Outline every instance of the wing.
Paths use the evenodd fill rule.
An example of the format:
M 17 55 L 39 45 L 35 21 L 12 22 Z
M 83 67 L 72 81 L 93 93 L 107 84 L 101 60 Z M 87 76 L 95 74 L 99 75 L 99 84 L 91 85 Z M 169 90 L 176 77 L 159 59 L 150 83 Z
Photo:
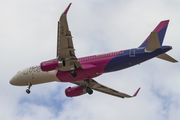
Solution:
M 73 46 L 72 36 L 70 31 L 69 30 L 66 16 L 69 9 L 71 5 L 71 2 L 68 7 L 66 9 L 62 14 L 58 22 L 58 26 L 57 43 L 57 56 L 58 60 L 64 60 L 66 62 L 66 66 L 59 69 L 62 71 L 66 71 L 71 70 L 77 68 L 82 68 L 81 64 L 80 63 L 76 57 L 74 52 L 75 50 Z
M 94 90 L 105 93 L 111 95 L 116 96 L 121 98 L 125 98 L 126 96 L 126 98 L 135 97 L 138 93 L 140 89 L 140 88 L 136 91 L 134 95 L 132 96 L 129 95 L 115 90 L 100 84 L 99 83 L 92 79 L 88 79 L 88 80 L 77 81 L 71 82 L 80 86 L 84 86 L 87 87 L 87 86 Z

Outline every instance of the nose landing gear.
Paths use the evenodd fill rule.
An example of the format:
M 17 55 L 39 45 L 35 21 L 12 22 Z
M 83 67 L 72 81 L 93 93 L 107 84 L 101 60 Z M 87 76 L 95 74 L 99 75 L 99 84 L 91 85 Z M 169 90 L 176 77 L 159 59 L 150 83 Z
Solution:
M 30 89 L 32 85 L 31 83 L 28 83 L 28 89 L 26 91 L 27 94 L 30 94 Z

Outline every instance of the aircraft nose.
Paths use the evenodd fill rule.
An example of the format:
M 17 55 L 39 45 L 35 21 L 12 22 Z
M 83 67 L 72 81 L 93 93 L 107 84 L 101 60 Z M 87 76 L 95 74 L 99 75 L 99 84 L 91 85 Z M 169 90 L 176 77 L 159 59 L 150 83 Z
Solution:
M 9 82 L 11 85 L 15 85 L 14 77 L 12 78 L 11 78 Z
M 18 80 L 16 75 L 14 76 L 12 76 L 14 77 L 10 79 L 9 83 L 12 85 L 16 85 L 17 86 L 19 82 L 19 80 Z

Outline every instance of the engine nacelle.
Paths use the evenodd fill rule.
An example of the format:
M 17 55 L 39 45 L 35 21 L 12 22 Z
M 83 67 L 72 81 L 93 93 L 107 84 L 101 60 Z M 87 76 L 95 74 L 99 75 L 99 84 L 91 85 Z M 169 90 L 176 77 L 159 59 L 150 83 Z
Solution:
M 65 93 L 67 97 L 73 97 L 81 95 L 87 93 L 86 90 L 86 88 L 85 87 L 75 86 L 73 87 L 69 87 L 65 89 Z
M 58 67 L 62 67 L 65 66 L 65 62 L 63 61 L 53 60 L 49 60 L 51 61 L 46 61 L 41 63 L 40 66 L 42 71 L 49 71 L 54 70 Z

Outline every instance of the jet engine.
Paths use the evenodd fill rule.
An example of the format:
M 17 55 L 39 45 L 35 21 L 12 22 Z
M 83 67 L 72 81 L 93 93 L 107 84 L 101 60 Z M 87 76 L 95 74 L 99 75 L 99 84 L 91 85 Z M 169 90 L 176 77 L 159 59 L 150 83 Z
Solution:
M 86 87 L 75 86 L 73 87 L 69 87 L 65 89 L 65 93 L 67 97 L 73 97 L 81 95 L 87 93 L 86 91 Z
M 51 60 L 50 61 L 46 61 L 41 63 L 40 66 L 42 71 L 49 71 L 54 70 L 58 67 L 62 67 L 65 66 L 65 61 Z

